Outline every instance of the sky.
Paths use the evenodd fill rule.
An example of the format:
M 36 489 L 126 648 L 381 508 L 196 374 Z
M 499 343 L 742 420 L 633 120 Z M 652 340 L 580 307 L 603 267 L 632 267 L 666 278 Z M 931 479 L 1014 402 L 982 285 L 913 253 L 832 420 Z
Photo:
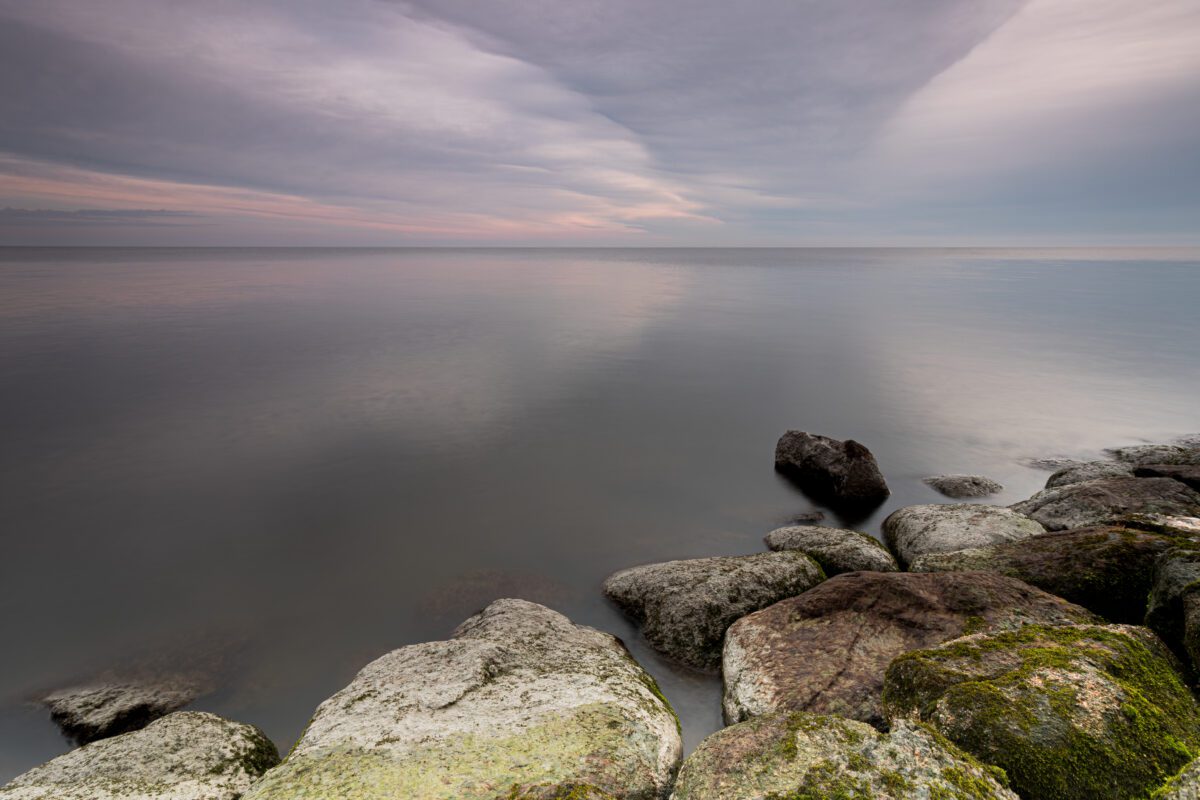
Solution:
M 1200 0 L 253 0 L 0 0 L 0 244 L 223 245 L 587 245 L 591 246 L 1200 245 Z

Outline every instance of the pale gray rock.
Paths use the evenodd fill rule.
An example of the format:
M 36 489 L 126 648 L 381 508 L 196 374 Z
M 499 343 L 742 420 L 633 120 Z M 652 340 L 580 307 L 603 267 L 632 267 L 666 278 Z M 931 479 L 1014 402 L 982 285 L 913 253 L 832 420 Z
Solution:
M 1023 539 L 1044 533 L 1045 529 L 1036 521 L 1005 507 L 974 504 L 928 504 L 904 507 L 892 513 L 883 521 L 883 531 L 887 542 L 901 564 L 906 566 L 924 554 L 951 552 Z
M 800 551 L 808 555 L 819 564 L 827 576 L 854 571 L 868 571 L 891 572 L 899 569 L 895 559 L 882 543 L 870 535 L 857 531 L 819 526 L 803 525 L 779 528 L 767 534 L 764 541 L 768 548 L 774 551 Z
M 16 778 L 0 790 L 0 800 L 238 800 L 263 773 L 280 760 L 275 747 L 259 729 L 203 712 L 176 712 L 149 724 L 143 729 L 94 742 L 59 757 Z
M 778 440 L 775 455 L 775 467 L 808 491 L 817 496 L 844 503 L 879 503 L 891 493 L 873 455 L 867 447 L 853 440 L 842 441 L 801 431 L 789 430 Z
M 612 575 L 604 583 L 605 594 L 641 623 L 646 640 L 656 649 L 675 660 L 699 669 L 716 669 L 720 665 L 722 641 L 727 627 L 739 618 L 786 598 L 800 594 L 825 578 L 819 565 L 802 552 L 781 552 L 739 556 L 703 558 L 665 562 L 628 568 Z
M 996 494 L 1003 490 L 1003 486 L 998 482 L 984 476 L 972 475 L 939 475 L 925 478 L 924 482 L 932 488 L 946 496 L 957 499 L 981 497 Z
M 1113 523 L 1134 514 L 1157 514 L 1171 516 L 1200 516 L 1200 494 L 1177 481 L 1167 478 L 1107 478 L 1076 483 L 1041 491 L 1027 500 L 1011 505 L 1011 509 L 1038 521 L 1050 531 L 1088 527 Z
M 563 615 L 532 602 L 499 599 L 461 625 L 452 639 L 409 646 L 394 651 L 367 665 L 348 686 L 321 704 L 289 757 L 246 794 L 247 800 L 295 800 L 317 798 L 352 798 L 356 800 L 491 800 L 513 797 L 558 797 L 573 791 L 579 796 L 650 800 L 666 796 L 682 753 L 678 722 L 654 683 L 614 636 L 572 623 Z
M 1123 477 L 1132 477 L 1134 468 L 1131 464 L 1113 461 L 1095 461 L 1074 464 L 1058 470 L 1051 475 L 1045 484 L 1046 488 L 1053 488 L 1102 478 Z
M 52 719 L 70 739 L 80 744 L 139 729 L 153 721 L 181 708 L 193 701 L 202 691 L 198 683 L 184 676 L 162 676 L 152 681 L 116 681 L 63 688 L 44 696 L 41 701 L 50 711 Z

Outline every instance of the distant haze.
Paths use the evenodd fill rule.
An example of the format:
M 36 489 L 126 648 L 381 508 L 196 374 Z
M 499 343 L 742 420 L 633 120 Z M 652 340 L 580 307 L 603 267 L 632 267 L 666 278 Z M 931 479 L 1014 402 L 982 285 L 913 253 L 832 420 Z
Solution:
M 0 0 L 0 244 L 659 245 L 1200 244 L 1200 3 L 1195 0 L 685 0 L 258 0 Z

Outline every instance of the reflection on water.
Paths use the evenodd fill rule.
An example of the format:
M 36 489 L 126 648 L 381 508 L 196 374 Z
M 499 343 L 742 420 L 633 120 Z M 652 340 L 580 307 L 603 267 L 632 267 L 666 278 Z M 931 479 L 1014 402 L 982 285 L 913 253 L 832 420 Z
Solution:
M 260 725 L 286 749 L 314 708 L 371 658 L 402 644 L 444 636 L 466 615 L 496 596 L 524 595 L 621 636 L 658 678 L 681 714 L 689 747 L 719 724 L 719 680 L 674 668 L 652 654 L 598 588 L 613 570 L 651 560 L 760 551 L 763 534 L 815 506 L 772 472 L 774 440 L 789 426 L 861 440 L 875 451 L 894 495 L 859 525 L 870 532 L 896 506 L 940 499 L 919 479 L 940 472 L 982 472 L 1006 484 L 1005 504 L 1030 494 L 1046 476 L 1020 463 L 1031 455 L 1087 455 L 1107 446 L 1200 431 L 1200 258 L 1188 252 L 689 250 L 126 251 L 0 249 L 0 516 L 3 539 L 0 582 L 0 778 L 7 778 L 66 748 L 44 715 L 22 705 L 32 693 L 144 655 L 219 666 L 220 689 L 197 706 Z

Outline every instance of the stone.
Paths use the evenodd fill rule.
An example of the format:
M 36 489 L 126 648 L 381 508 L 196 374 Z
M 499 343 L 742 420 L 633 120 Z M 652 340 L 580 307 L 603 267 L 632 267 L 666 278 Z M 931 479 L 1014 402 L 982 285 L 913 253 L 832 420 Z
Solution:
M 1192 444 L 1150 444 L 1109 449 L 1105 452 L 1117 460 L 1138 466 L 1154 464 L 1193 465 L 1200 465 L 1200 446 Z
M 935 798 L 939 800 L 1017 800 L 1017 796 L 1003 786 L 1003 772 L 983 765 L 927 728 L 901 720 L 886 734 L 858 722 L 834 717 L 797 712 L 767 715 L 723 729 L 706 738 L 682 765 L 672 800 L 761 800 L 765 798 L 899 800 L 914 798 Z
M 837 715 L 877 725 L 884 724 L 880 698 L 884 670 L 892 659 L 910 650 L 928 647 L 973 631 L 1006 629 L 1029 623 L 1063 624 L 1098 621 L 1089 611 L 1010 578 L 992 573 L 893 573 L 855 572 L 833 577 L 811 590 L 738 620 L 727 632 L 723 659 L 725 720 L 730 724 L 775 711 L 804 711 Z
M 1049 530 L 1060 530 L 1110 524 L 1132 514 L 1158 514 L 1172 516 L 1200 516 L 1200 494 L 1177 481 L 1167 478 L 1104 478 L 1043 490 L 1027 500 L 1014 504 L 1010 508 L 1039 522 Z
M 1200 674 L 1200 544 L 1197 537 L 1179 537 L 1173 546 L 1161 553 L 1155 562 L 1153 583 L 1148 595 L 1145 623 L 1167 642 L 1188 664 L 1195 674 Z
M 826 575 L 831 576 L 845 572 L 864 571 L 895 572 L 899 569 L 895 559 L 882 543 L 870 535 L 857 531 L 818 526 L 791 526 L 774 530 L 763 539 L 768 548 L 774 551 L 787 551 L 792 550 L 804 552 L 820 565 Z
M 1102 478 L 1123 477 L 1132 477 L 1134 473 L 1134 467 L 1130 464 L 1113 461 L 1093 461 L 1073 464 L 1062 468 L 1054 472 L 1047 480 L 1045 488 L 1053 488 Z
M 979 760 L 1004 768 L 1013 789 L 1025 800 L 1121 800 L 1146 796 L 1184 766 L 1200 746 L 1200 711 L 1177 671 L 1173 657 L 1151 631 L 1143 627 L 1086 625 L 1082 626 L 1028 626 L 1016 631 L 968 636 L 931 649 L 912 652 L 897 658 L 887 669 L 884 700 L 889 719 L 923 720 Z
M 1151 795 L 1152 800 L 1200 800 L 1200 758 L 1196 758 L 1186 766 L 1175 776 Z
M 843 441 L 791 429 L 778 440 L 775 455 L 775 468 L 815 496 L 839 502 L 854 503 L 878 503 L 889 495 L 890 491 L 874 457 L 868 448 L 853 440 Z
M 161 676 L 153 680 L 118 681 L 63 688 L 44 696 L 41 701 L 50 711 L 52 718 L 66 736 L 78 744 L 84 744 L 107 737 L 139 729 L 156 720 L 191 703 L 202 691 L 198 684 L 184 676 Z
M 237 800 L 280 758 L 273 743 L 257 728 L 201 712 L 181 711 L 160 718 L 140 730 L 107 738 L 78 748 L 24 774 L 0 788 L 0 800 Z
M 957 499 L 981 497 L 996 494 L 1003 490 L 1003 485 L 987 477 L 975 475 L 939 475 L 925 478 L 923 482 L 942 494 L 949 497 Z
M 348 686 L 321 704 L 289 756 L 251 789 L 245 800 L 298 800 L 302 798 L 353 798 L 357 800 L 494 800 L 504 798 L 618 797 L 627 800 L 665 798 L 682 755 L 678 721 L 652 679 L 614 636 L 571 622 L 561 614 L 528 601 L 507 599 L 496 601 L 461 625 L 451 639 L 398 648 L 366 666 Z
M 1158 477 L 1174 479 L 1184 484 L 1193 490 L 1200 491 L 1200 465 L 1180 465 L 1156 464 L 1154 465 L 1140 466 L 1135 468 L 1133 474 L 1138 477 Z
M 902 565 L 906 566 L 922 555 L 982 547 L 1003 542 L 1025 539 L 1046 532 L 1042 525 L 1006 507 L 974 504 L 929 504 L 903 507 L 895 511 L 884 520 L 882 526 L 886 541 Z

